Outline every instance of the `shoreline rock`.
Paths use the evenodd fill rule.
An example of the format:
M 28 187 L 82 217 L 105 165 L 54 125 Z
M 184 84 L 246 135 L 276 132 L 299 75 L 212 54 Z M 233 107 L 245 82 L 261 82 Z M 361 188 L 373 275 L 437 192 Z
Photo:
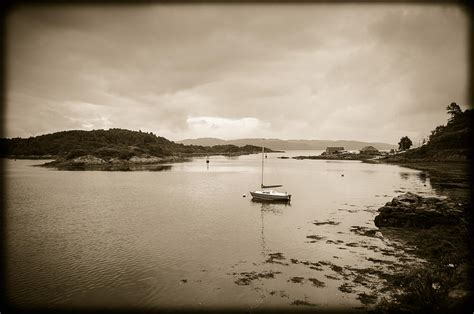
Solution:
M 377 307 L 379 312 L 397 312 L 401 306 L 406 307 L 406 312 L 460 312 L 472 306 L 473 287 L 471 278 L 472 270 L 470 263 L 468 221 L 466 215 L 469 205 L 459 203 L 448 197 L 424 197 L 408 192 L 394 198 L 379 209 L 379 213 L 374 220 L 376 226 L 380 228 L 380 232 L 386 237 L 414 245 L 415 249 L 414 254 L 429 262 L 425 265 L 421 265 L 417 268 L 396 273 L 395 276 L 401 278 L 406 283 L 393 301 L 380 303 Z
M 60 170 L 92 170 L 115 171 L 151 170 L 158 171 L 170 169 L 172 166 L 164 166 L 165 163 L 172 163 L 188 161 L 190 158 L 175 156 L 164 157 L 148 156 L 133 156 L 129 159 L 125 159 L 111 158 L 108 160 L 90 155 L 86 155 L 70 159 L 59 159 L 40 165 L 41 167 L 54 168 Z
M 376 227 L 404 227 L 429 228 L 435 225 L 453 225 L 458 224 L 462 221 L 463 215 L 463 210 L 458 204 L 445 198 L 428 197 L 426 198 L 409 192 L 393 198 L 393 200 L 387 203 L 382 207 L 378 209 L 379 213 L 374 220 Z

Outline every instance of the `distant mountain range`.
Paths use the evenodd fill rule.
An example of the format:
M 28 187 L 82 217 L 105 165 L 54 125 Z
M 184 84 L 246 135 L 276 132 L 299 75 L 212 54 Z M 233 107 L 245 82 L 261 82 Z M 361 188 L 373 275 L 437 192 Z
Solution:
M 231 140 L 226 140 L 215 138 L 198 138 L 196 139 L 187 139 L 175 142 L 188 145 L 213 146 L 216 145 L 232 145 L 241 146 L 245 145 L 260 146 L 264 146 L 274 150 L 323 150 L 327 147 L 343 147 L 347 150 L 359 150 L 366 146 L 372 146 L 380 150 L 386 150 L 395 149 L 399 146 L 391 144 L 375 142 L 366 142 L 346 140 L 290 140 L 272 139 L 250 138 Z

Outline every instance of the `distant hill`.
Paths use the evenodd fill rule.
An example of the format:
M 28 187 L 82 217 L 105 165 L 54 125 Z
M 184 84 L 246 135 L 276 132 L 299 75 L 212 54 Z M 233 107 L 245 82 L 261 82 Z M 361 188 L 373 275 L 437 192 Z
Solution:
M 128 159 L 134 156 L 153 156 L 160 157 L 176 155 L 186 156 L 204 154 L 247 154 L 260 152 L 262 148 L 249 145 L 240 147 L 233 145 L 217 145 L 212 147 L 204 146 L 179 144 L 151 133 L 114 128 L 116 129 L 87 131 L 81 130 L 65 131 L 27 138 L 0 139 L 0 155 L 4 157 L 9 156 L 27 157 L 47 155 L 69 159 L 89 155 L 107 160 L 111 158 Z
M 347 150 L 359 150 L 366 146 L 373 146 L 380 150 L 388 150 L 397 148 L 397 146 L 392 144 L 367 142 L 344 140 L 289 140 L 273 139 L 251 138 L 231 140 L 224 140 L 216 138 L 200 138 L 196 139 L 187 139 L 176 142 L 179 143 L 189 145 L 197 145 L 208 146 L 228 144 L 240 146 L 243 145 L 264 146 L 274 150 L 323 150 L 331 146 L 343 147 Z
M 180 141 L 175 141 L 178 143 L 186 145 L 193 145 L 208 146 L 221 145 L 230 144 L 228 141 L 217 138 L 200 138 L 196 139 L 187 139 Z

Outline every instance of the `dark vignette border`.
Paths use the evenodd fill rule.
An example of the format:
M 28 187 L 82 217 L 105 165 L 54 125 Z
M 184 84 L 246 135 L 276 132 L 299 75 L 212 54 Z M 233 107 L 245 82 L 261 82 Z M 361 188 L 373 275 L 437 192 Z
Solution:
M 281 5 L 290 4 L 374 4 L 378 5 L 389 4 L 456 5 L 464 9 L 469 19 L 468 42 L 469 69 L 468 84 L 469 92 L 468 99 L 470 108 L 474 109 L 474 93 L 473 82 L 474 64 L 472 58 L 474 37 L 472 15 L 473 5 L 468 1 L 432 0 L 414 0 L 410 1 L 394 0 L 360 0 L 294 0 L 261 0 L 257 1 L 247 0 L 139 0 L 102 0 L 98 1 L 88 0 L 83 1 L 77 0 L 57 0 L 41 1 L 30 0 L 16 1 L 10 0 L 0 2 L 1 15 L 0 28 L 0 138 L 4 137 L 5 133 L 6 113 L 6 45 L 6 19 L 10 11 L 19 6 L 70 6 L 90 5 L 111 6 L 135 6 L 176 4 L 191 5 L 214 4 L 232 5 L 247 4 L 277 4 Z M 96 308 L 88 310 L 76 310 L 68 308 L 47 309 L 43 308 L 20 308 L 11 303 L 6 296 L 7 291 L 6 278 L 6 247 L 7 239 L 6 224 L 5 177 L 5 164 L 4 159 L 0 158 L 0 271 L 0 314 L 7 313 L 69 313 L 73 312 L 82 313 L 137 313 L 145 311 L 138 308 Z M 147 313 L 167 313 L 171 312 L 186 313 L 219 313 L 223 312 L 232 313 L 250 312 L 269 313 L 289 312 L 275 308 L 252 310 L 245 309 L 237 310 L 233 308 L 223 308 L 199 310 L 195 309 L 180 309 L 160 308 L 155 310 L 146 310 Z M 474 225 L 473 194 L 471 194 L 470 229 L 470 246 L 471 266 L 474 266 Z M 352 309 L 334 308 L 323 311 L 327 313 L 343 313 L 352 312 Z M 474 309 L 474 300 L 471 299 L 466 309 L 470 314 Z M 295 309 L 291 312 L 321 312 L 314 309 Z M 473 179 L 474 169 L 474 164 L 470 162 L 470 178 Z M 470 277 L 474 278 L 472 272 Z

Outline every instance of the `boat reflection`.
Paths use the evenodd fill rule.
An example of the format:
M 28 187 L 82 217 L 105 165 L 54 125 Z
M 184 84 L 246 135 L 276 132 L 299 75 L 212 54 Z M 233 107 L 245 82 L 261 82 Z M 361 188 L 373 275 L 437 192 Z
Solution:
M 262 210 L 265 210 L 269 208 L 279 208 L 282 206 L 286 206 L 284 207 L 290 206 L 291 208 L 291 201 L 287 200 L 266 200 L 256 199 L 252 198 L 251 201 L 253 203 L 257 203 L 263 205 L 261 206 Z
M 252 205 L 256 207 L 260 207 L 261 219 L 261 235 L 262 255 L 264 260 L 267 260 L 267 256 L 271 250 L 268 250 L 266 243 L 265 236 L 265 229 L 264 216 L 269 214 L 276 215 L 281 215 L 285 207 L 291 206 L 290 201 L 276 201 L 260 200 L 252 199 Z

